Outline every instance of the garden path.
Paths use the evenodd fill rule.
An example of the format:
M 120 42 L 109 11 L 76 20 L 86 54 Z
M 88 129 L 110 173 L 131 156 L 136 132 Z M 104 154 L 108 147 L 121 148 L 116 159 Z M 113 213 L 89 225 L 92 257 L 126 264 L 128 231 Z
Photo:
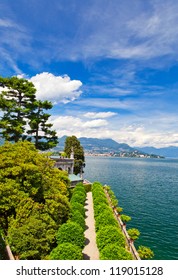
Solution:
M 86 241 L 85 248 L 84 246 L 83 252 L 84 260 L 99 260 L 99 252 L 96 243 L 95 223 L 94 215 L 93 204 L 92 192 L 88 192 L 87 195 L 85 206 L 86 214 L 86 220 L 85 218 L 86 226 L 85 235 Z

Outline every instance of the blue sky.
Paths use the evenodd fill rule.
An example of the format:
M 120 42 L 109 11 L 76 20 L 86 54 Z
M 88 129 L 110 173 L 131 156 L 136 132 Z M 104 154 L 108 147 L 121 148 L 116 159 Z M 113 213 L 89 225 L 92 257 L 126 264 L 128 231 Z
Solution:
M 148 146 L 163 147 L 173 145 L 178 147 L 178 2 L 174 0 L 114 0 L 110 1 L 102 0 L 44 0 L 8 0 L 0 2 L 0 75 L 7 77 L 17 75 L 31 80 L 36 85 L 38 98 L 51 100 L 54 106 L 51 112 L 51 120 L 59 136 L 70 135 L 104 138 L 111 138 L 119 142 L 124 142 L 132 146 Z

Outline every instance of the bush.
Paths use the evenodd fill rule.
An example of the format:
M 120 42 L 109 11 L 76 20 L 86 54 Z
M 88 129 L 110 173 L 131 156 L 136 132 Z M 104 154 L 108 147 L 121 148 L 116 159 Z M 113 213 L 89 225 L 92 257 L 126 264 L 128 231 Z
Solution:
M 94 214 L 95 218 L 99 215 L 104 211 L 106 210 L 110 212 L 112 215 L 112 211 L 110 207 L 108 207 L 110 206 L 104 203 L 102 203 L 100 204 L 94 205 Z
M 100 253 L 100 259 L 103 260 L 131 260 L 133 259 L 131 254 L 123 248 L 117 243 L 112 243 L 114 244 L 109 244 L 104 247 L 104 248 Z
M 154 253 L 153 252 L 150 248 L 143 246 L 139 246 L 138 251 L 138 253 L 141 259 L 150 259 L 154 257 Z
M 85 230 L 85 220 L 81 213 L 77 210 L 76 210 L 72 212 L 72 215 L 70 220 L 73 222 L 75 222 L 80 225 L 84 232 Z
M 126 223 L 130 221 L 131 219 L 131 217 L 126 215 L 122 214 L 120 217 L 123 223 Z
M 78 192 L 73 194 L 71 199 L 71 203 L 75 202 L 82 203 L 80 204 L 84 205 L 86 198 L 87 197 L 83 194 L 84 193 Z
M 96 231 L 97 231 L 102 227 L 107 225 L 111 225 L 119 227 L 118 226 L 118 224 L 113 215 L 110 211 L 106 210 L 105 210 L 96 217 L 95 224 Z
M 62 243 L 64 244 L 60 244 L 54 249 L 53 249 L 50 255 L 50 259 L 53 260 L 82 260 L 83 258 L 82 252 L 81 248 L 77 246 L 70 243 Z
M 97 245 L 100 252 L 106 245 L 111 244 L 115 243 L 119 244 L 119 246 L 124 248 L 126 244 L 125 239 L 122 233 L 119 229 L 118 227 L 109 225 L 109 226 L 102 227 L 97 233 L 97 238 L 96 236 Z
M 83 217 L 85 217 L 85 211 L 84 206 L 80 203 L 73 201 L 71 204 L 71 216 L 72 214 L 72 213 L 76 211 L 76 210 L 80 212 Z
M 69 221 L 61 226 L 58 231 L 56 237 L 58 245 L 59 244 L 68 242 L 78 246 L 81 248 L 84 248 L 85 242 L 84 234 L 83 233 L 83 229 L 75 222 L 73 222 Z
M 85 194 L 86 197 L 86 191 L 83 185 L 75 185 L 77 186 L 73 189 L 73 193 L 83 192 L 81 193 Z
M 106 203 L 104 204 L 108 205 L 108 202 L 106 197 L 95 197 L 97 198 L 93 198 L 93 201 L 94 205 L 99 205 L 103 203 Z

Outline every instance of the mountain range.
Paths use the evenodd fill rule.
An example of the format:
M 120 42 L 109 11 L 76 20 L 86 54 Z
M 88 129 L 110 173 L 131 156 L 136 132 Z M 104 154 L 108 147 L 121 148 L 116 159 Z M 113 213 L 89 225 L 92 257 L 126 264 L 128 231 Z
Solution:
M 142 147 L 132 147 L 125 143 L 119 143 L 114 140 L 109 138 L 107 139 L 90 138 L 84 137 L 80 137 L 82 138 L 78 138 L 81 144 L 86 152 L 101 153 L 115 153 L 124 152 L 133 153 L 134 151 L 139 154 L 157 155 L 160 156 L 165 157 L 178 158 L 178 147 L 174 146 L 171 146 L 162 148 L 148 147 L 150 146 Z M 57 147 L 59 150 L 63 150 L 65 144 L 65 140 L 67 136 L 62 136 L 64 137 L 59 138 L 59 143 Z

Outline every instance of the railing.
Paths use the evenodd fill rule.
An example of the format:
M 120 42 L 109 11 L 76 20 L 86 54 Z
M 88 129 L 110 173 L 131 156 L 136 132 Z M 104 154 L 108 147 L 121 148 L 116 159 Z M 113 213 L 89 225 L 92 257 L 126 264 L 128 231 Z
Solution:
M 130 238 L 128 233 L 126 229 L 126 227 L 119 216 L 119 215 L 116 209 L 113 209 L 113 212 L 117 221 L 118 221 L 118 223 L 126 239 L 127 245 L 135 260 L 140 260 L 140 257 L 133 243 Z M 111 202 L 111 200 L 109 195 L 106 189 L 105 191 L 106 195 L 109 201 L 110 205 L 112 205 Z

